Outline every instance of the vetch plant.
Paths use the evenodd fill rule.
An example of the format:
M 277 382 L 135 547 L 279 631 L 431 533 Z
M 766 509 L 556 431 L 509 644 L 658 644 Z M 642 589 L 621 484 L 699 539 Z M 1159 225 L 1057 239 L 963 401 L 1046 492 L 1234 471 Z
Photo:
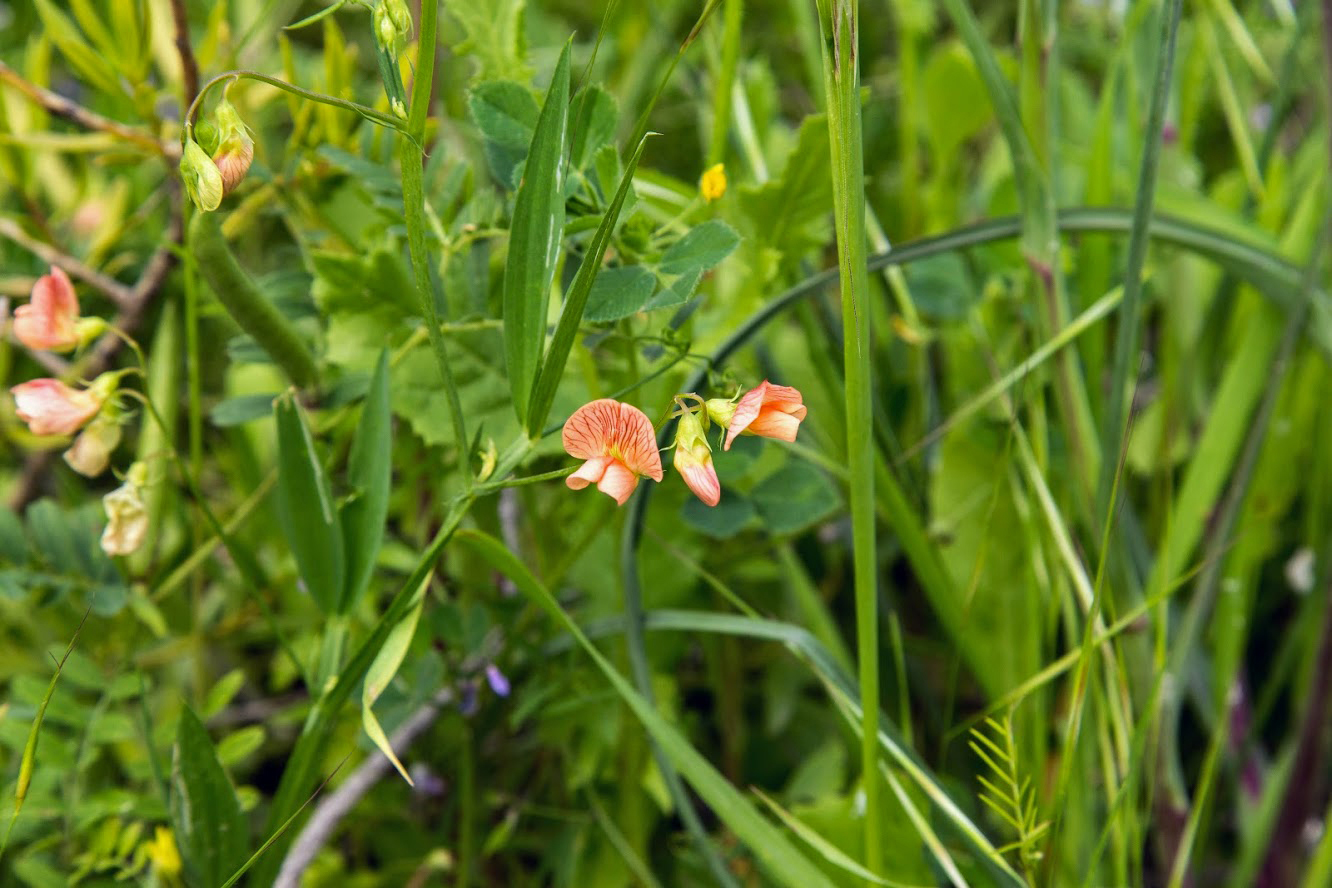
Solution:
M 721 489 L 713 463 L 712 449 L 706 434 L 710 423 L 718 423 L 725 437 L 724 450 L 729 450 L 736 435 L 749 434 L 793 442 L 807 413 L 800 391 L 792 387 L 776 386 L 766 380 L 758 386 L 733 398 L 706 400 L 694 393 L 675 395 L 672 417 L 677 419 L 673 464 L 691 491 L 710 508 L 720 503 Z M 568 454 L 588 461 L 565 480 L 568 487 L 577 490 L 593 483 L 623 506 L 636 487 L 640 476 L 662 481 L 663 473 L 650 422 L 640 409 L 611 399 L 601 399 L 582 406 L 563 424 L 563 447 Z

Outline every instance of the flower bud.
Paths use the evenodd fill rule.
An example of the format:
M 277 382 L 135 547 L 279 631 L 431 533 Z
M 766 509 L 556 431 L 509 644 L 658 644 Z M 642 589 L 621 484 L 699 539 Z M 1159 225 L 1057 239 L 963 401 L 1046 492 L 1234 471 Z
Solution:
M 698 414 L 691 410 L 684 410 L 678 423 L 674 465 L 691 491 L 708 506 L 716 506 L 720 499 L 721 489 L 713 464 L 711 449 L 707 442 L 703 426 Z
M 100 546 L 109 555 L 128 555 L 138 550 L 146 538 L 149 523 L 147 509 L 142 497 L 142 489 L 147 479 L 147 470 L 143 463 L 137 462 L 130 467 L 124 484 L 120 487 L 103 497 L 103 506 L 108 518 L 108 524 L 101 537 Z
M 90 478 L 96 477 L 106 470 L 111 455 L 121 439 L 121 426 L 119 420 L 105 411 L 95 418 L 79 435 L 72 446 L 64 454 L 65 461 L 76 472 Z
M 180 163 L 180 172 L 187 192 L 190 198 L 199 209 L 205 212 L 212 212 L 218 208 L 224 193 L 224 187 L 222 175 L 218 167 L 198 143 L 191 139 L 187 139 Z
M 373 22 L 376 38 L 381 48 L 391 56 L 396 57 L 411 34 L 412 24 L 411 14 L 404 0 L 381 0 L 373 9 Z
M 224 98 L 214 112 L 218 133 L 218 147 L 211 157 L 220 173 L 223 196 L 232 192 L 244 178 L 253 160 L 254 144 L 243 121 L 232 104 Z

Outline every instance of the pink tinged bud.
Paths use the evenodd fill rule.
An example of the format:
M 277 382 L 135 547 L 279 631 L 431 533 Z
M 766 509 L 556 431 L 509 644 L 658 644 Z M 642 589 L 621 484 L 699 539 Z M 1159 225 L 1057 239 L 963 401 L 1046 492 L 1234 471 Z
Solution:
M 49 274 L 38 279 L 32 290 L 30 303 L 17 307 L 14 313 L 13 327 L 16 338 L 28 348 L 40 350 L 67 351 L 76 347 L 80 341 L 78 325 L 79 306 L 72 283 L 64 271 L 54 265 Z
M 109 555 L 128 555 L 138 550 L 144 542 L 149 528 L 148 513 L 142 498 L 142 487 L 145 482 L 146 473 L 141 463 L 135 463 L 130 469 L 124 484 L 104 497 L 102 502 L 109 521 L 100 539 L 101 548 Z
M 691 491 L 708 506 L 716 506 L 720 500 L 721 490 L 714 466 L 710 447 L 707 442 L 702 424 L 697 414 L 687 410 L 680 418 L 678 426 L 674 465 Z
M 20 384 L 9 389 L 14 397 L 18 417 L 27 424 L 32 434 L 41 436 L 72 435 L 99 413 L 108 394 L 96 386 L 87 390 L 75 390 L 54 379 L 44 378 Z
M 633 492 L 641 475 L 662 481 L 663 471 L 650 420 L 636 407 L 609 399 L 601 399 L 585 405 L 575 412 L 565 424 L 562 435 L 563 445 L 569 455 L 587 461 L 578 471 L 565 480 L 570 489 L 580 490 L 595 482 L 599 490 L 623 504 Z
M 214 116 L 219 136 L 219 145 L 211 157 L 221 176 L 222 192 L 224 196 L 231 193 L 244 178 L 253 160 L 254 144 L 243 121 L 232 104 L 224 98 L 215 111 Z
M 253 158 L 253 141 L 247 138 L 233 145 L 225 145 L 213 159 L 221 175 L 224 196 L 231 193 L 245 177 Z
M 796 440 L 799 424 L 806 416 L 806 407 L 802 404 L 802 394 L 794 388 L 774 385 L 765 380 L 762 384 L 743 395 L 737 404 L 729 425 L 723 449 L 729 450 L 735 437 L 742 433 L 747 433 L 792 442 Z
M 112 453 L 121 440 L 121 427 L 118 420 L 103 412 L 86 427 L 79 435 L 72 446 L 64 454 L 65 461 L 73 470 L 86 477 L 93 478 L 106 471 Z

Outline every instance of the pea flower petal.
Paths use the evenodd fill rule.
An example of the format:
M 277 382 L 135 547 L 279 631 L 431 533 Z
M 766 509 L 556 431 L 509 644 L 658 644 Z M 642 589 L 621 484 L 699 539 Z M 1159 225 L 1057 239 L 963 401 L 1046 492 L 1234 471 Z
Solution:
M 9 389 L 14 397 L 17 416 L 27 424 L 32 434 L 42 436 L 69 435 L 77 431 L 101 411 L 105 397 L 96 387 L 85 390 L 76 390 L 55 379 L 41 378 L 17 385 Z
M 736 436 L 743 432 L 793 442 L 796 438 L 799 424 L 806 416 L 807 411 L 800 392 L 792 387 L 774 385 L 766 380 L 758 386 L 743 395 L 737 403 L 729 424 L 723 450 L 729 450 Z
M 639 478 L 645 476 L 661 482 L 663 470 L 651 423 L 645 414 L 634 406 L 610 399 L 600 399 L 580 407 L 565 424 L 562 434 L 563 447 L 569 455 L 587 461 L 578 471 L 566 479 L 567 486 L 576 490 L 595 483 L 600 490 L 623 504 L 636 488 Z
M 14 313 L 13 327 L 16 338 L 28 348 L 40 350 L 67 351 L 79 345 L 79 332 L 77 328 L 79 306 L 72 282 L 62 269 L 52 266 L 50 274 L 40 277 L 32 288 L 30 303 L 17 307 Z

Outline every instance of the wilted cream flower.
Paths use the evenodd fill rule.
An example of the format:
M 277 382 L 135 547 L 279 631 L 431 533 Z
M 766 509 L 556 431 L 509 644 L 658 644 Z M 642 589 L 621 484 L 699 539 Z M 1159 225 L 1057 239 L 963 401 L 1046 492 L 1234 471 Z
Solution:
M 109 521 L 100 539 L 101 548 L 109 555 L 128 555 L 138 550 L 145 540 L 148 531 L 149 519 L 147 509 L 142 497 L 142 491 L 147 479 L 147 468 L 142 462 L 135 462 L 127 472 L 125 481 L 120 487 L 103 497 L 103 504 Z
M 104 410 L 81 432 L 72 445 L 64 454 L 65 461 L 73 470 L 86 477 L 96 477 L 106 470 L 110 456 L 121 440 L 121 426 L 119 420 Z

